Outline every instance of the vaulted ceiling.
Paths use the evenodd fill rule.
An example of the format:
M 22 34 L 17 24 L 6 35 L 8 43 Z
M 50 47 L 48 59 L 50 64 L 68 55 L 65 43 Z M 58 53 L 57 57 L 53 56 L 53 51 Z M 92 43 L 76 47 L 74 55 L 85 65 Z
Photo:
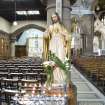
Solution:
M 47 13 L 46 10 L 46 5 L 42 4 L 42 2 L 40 1 L 45 1 L 47 0 L 0 0 L 0 16 L 1 16 L 3 17 L 11 22 L 13 22 L 15 19 L 16 17 L 16 20 L 46 20 Z M 40 15 L 19 15 L 15 14 L 15 10 L 18 11 L 23 11 L 34 10 L 38 10 L 40 11 Z M 97 13 L 101 11 L 104 11 L 105 9 L 105 0 L 98 0 L 98 3 L 96 7 L 96 11 Z M 74 4 L 76 1 L 77 0 L 70 0 L 71 4 Z M 97 6 L 99 6 L 99 10 L 97 10 Z
M 46 10 L 46 5 L 41 2 L 42 1 L 48 1 L 46 0 L 0 0 L 0 16 L 1 16 L 11 22 L 13 22 L 16 18 L 17 22 L 19 20 L 46 20 L 47 15 Z M 18 15 L 14 12 L 17 11 L 27 11 L 29 10 L 38 10 L 40 11 L 40 15 Z M 71 1 L 71 5 L 72 4 L 77 0 L 69 0 Z

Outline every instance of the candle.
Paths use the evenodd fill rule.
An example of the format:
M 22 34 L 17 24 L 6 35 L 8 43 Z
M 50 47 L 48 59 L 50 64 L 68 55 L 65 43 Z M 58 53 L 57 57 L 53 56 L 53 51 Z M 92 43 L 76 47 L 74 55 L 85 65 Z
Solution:
M 37 87 L 36 83 L 35 85 L 34 83 L 34 87 Z
M 67 94 L 64 94 L 65 97 L 67 97 Z
M 61 94 L 57 95 L 60 97 L 61 97 Z
M 48 90 L 51 90 L 51 87 L 48 87 Z
M 56 94 L 52 95 L 55 97 L 56 97 Z
M 45 94 L 45 91 L 43 91 L 43 94 Z
M 29 84 L 29 87 L 32 87 L 32 84 Z
M 24 86 L 27 87 L 27 83 L 25 83 Z
M 32 90 L 35 91 L 35 87 L 34 86 Z

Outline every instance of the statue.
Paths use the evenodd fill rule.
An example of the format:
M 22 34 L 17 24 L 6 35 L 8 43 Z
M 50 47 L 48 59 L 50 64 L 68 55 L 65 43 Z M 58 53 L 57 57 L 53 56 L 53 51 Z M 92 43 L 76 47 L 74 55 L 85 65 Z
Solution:
M 55 12 L 51 17 L 52 23 L 53 24 L 49 26 L 46 30 L 44 34 L 44 52 L 43 57 L 44 55 L 44 60 L 48 60 L 48 55 L 49 51 L 50 51 L 56 55 L 63 63 L 66 57 L 69 58 L 70 58 L 70 44 L 71 38 L 70 34 L 62 23 L 61 24 L 60 18 L 58 14 L 58 13 Z M 65 83 L 65 79 L 66 77 L 62 69 L 61 71 L 59 67 L 55 67 L 53 71 L 54 80 L 53 81 L 54 84 L 63 84 Z

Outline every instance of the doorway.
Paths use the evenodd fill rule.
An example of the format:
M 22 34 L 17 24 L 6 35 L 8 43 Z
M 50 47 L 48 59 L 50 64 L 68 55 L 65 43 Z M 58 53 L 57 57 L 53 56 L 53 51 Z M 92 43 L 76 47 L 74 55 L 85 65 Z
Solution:
M 16 45 L 15 48 L 15 55 L 16 57 L 20 57 L 27 56 L 26 47 L 25 45 Z

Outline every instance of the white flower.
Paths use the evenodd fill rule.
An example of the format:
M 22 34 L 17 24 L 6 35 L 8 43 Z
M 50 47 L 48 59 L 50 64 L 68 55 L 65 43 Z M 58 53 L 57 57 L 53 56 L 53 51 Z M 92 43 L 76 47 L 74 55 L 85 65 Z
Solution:
M 70 67 L 69 63 L 67 63 L 66 66 L 68 69 Z
M 43 63 L 43 64 L 45 67 L 50 66 L 54 66 L 55 64 L 55 62 L 53 61 L 46 61 L 44 62 Z
M 69 58 L 65 57 L 65 61 L 69 61 Z
M 45 61 L 44 63 L 43 61 L 43 64 L 46 68 L 49 64 L 49 61 Z
M 56 65 L 55 64 L 55 62 L 53 61 L 49 61 L 49 64 L 52 66 Z

